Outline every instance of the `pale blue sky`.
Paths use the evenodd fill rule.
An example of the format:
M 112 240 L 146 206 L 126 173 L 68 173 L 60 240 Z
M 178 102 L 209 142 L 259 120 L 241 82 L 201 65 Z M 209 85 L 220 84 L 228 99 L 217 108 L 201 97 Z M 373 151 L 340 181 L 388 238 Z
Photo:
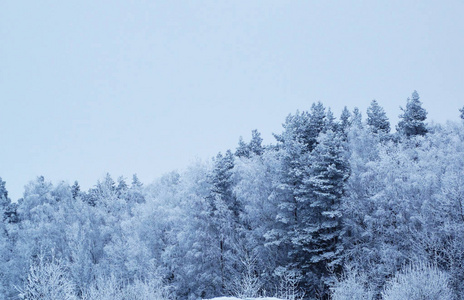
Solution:
M 109 171 L 113 176 L 138 174 L 141 180 L 148 183 L 165 172 L 185 167 L 197 158 L 208 159 L 219 151 L 236 147 L 240 135 L 249 140 L 251 130 L 256 128 L 262 133 L 266 143 L 273 142 L 272 132 L 280 132 L 286 114 L 308 109 L 313 101 L 321 101 L 338 115 L 344 105 L 364 111 L 374 97 L 385 108 L 394 128 L 400 110 L 414 89 L 418 91 L 432 121 L 458 120 L 458 108 L 463 107 L 464 81 L 464 1 L 125 1 L 0 1 L 0 121 L 2 142 L 0 148 L 0 173 L 13 199 L 21 197 L 25 183 L 41 174 L 53 182 L 78 180 L 86 190 Z

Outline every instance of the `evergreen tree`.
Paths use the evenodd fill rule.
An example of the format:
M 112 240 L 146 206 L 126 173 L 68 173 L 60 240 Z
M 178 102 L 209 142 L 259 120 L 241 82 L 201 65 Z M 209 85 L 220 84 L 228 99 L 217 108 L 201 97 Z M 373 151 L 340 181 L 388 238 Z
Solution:
M 252 137 L 248 147 L 251 153 L 252 153 L 259 156 L 263 154 L 264 150 L 262 145 L 262 141 L 261 134 L 257 131 L 259 130 L 254 129 L 252 132 Z
M 359 128 L 363 127 L 362 126 L 362 115 L 359 109 L 360 108 L 355 107 L 352 114 L 351 120 L 350 124 L 355 126 Z
M 307 132 L 306 143 L 309 151 L 313 150 L 317 143 L 317 139 L 320 133 L 324 131 L 327 127 L 327 117 L 326 113 L 325 108 L 321 102 L 313 103 L 311 107 L 310 114 L 309 122 L 307 128 L 306 127 Z
M 239 144 L 237 148 L 236 149 L 235 155 L 238 157 L 244 157 L 249 158 L 250 156 L 250 152 L 249 145 L 245 143 L 242 136 L 240 136 L 239 140 Z
M 17 211 L 17 203 L 12 203 L 10 198 L 8 196 L 8 192 L 6 188 L 6 185 L 5 180 L 4 182 L 0 176 L 0 210 L 3 211 L 3 221 L 5 221 L 9 223 L 14 223 L 18 222 Z
M 367 112 L 368 117 L 367 119 L 367 123 L 372 132 L 376 134 L 388 134 L 390 131 L 390 124 L 385 112 L 383 108 L 378 104 L 376 100 L 372 100 L 371 105 L 368 107 Z
M 1 176 L 0 178 L 0 196 L 1 204 L 5 203 L 9 198 L 8 197 L 8 192 L 5 186 L 6 184 L 6 182 L 2 180 Z
M 4 182 L 0 176 L 0 212 L 4 213 L 3 214 L 3 218 L 2 221 L 5 221 L 8 217 L 8 213 L 11 202 L 11 201 L 8 197 L 8 193 L 6 188 L 5 185 L 6 184 L 5 181 Z
M 76 180 L 71 188 L 72 192 L 72 195 L 73 199 L 77 199 L 77 197 L 79 197 L 81 193 L 80 188 L 80 186 L 77 180 Z
M 463 107 L 460 109 L 459 110 L 461 114 L 460 113 L 460 118 L 464 120 L 464 107 Z
M 324 228 L 328 226 L 340 226 L 338 211 L 336 210 L 341 194 L 336 192 L 343 186 L 344 174 L 339 178 L 337 172 L 343 172 L 342 166 L 338 164 L 342 160 L 341 151 L 341 145 L 342 139 L 331 130 L 327 128 L 327 116 L 321 103 L 313 104 L 311 113 L 303 113 L 288 117 L 284 126 L 285 131 L 279 137 L 281 142 L 282 178 L 283 182 L 279 198 L 283 199 L 278 206 L 277 220 L 281 223 L 280 233 L 274 243 L 278 243 L 283 250 L 287 252 L 287 259 L 281 262 L 281 266 L 288 272 L 300 274 L 303 279 L 302 283 L 305 288 L 314 288 L 321 283 L 320 276 L 327 273 L 318 273 L 330 264 L 334 266 L 339 254 L 338 233 L 330 232 L 335 228 Z M 321 243 L 324 238 L 329 239 L 329 235 L 332 239 L 318 246 L 323 250 L 316 251 L 317 243 Z M 316 182 L 321 184 L 323 176 L 327 177 L 326 186 L 317 186 Z M 315 207 L 320 203 L 325 202 L 326 207 Z M 323 200 L 322 191 L 327 192 Z M 317 254 L 327 259 L 317 258 Z
M 238 204 L 235 199 L 232 189 L 232 170 L 234 166 L 234 158 L 232 153 L 229 149 L 224 156 L 220 153 L 216 156 L 215 165 L 211 179 L 212 187 L 211 194 L 211 198 L 217 201 L 224 202 L 228 209 L 234 213 L 234 215 L 238 216 L 239 212 Z
M 249 144 L 245 143 L 242 137 L 239 138 L 239 144 L 236 150 L 235 155 L 235 156 L 239 157 L 243 157 L 250 158 L 251 154 L 259 156 L 263 154 L 264 150 L 263 146 L 262 145 L 262 140 L 261 135 L 256 129 L 252 131 L 252 136 L 251 140 Z
M 426 124 L 424 122 L 427 116 L 427 112 L 422 106 L 422 102 L 418 100 L 420 99 L 419 95 L 416 90 L 412 94 L 412 99 L 408 98 L 407 101 L 406 109 L 401 108 L 403 112 L 399 117 L 401 119 L 397 126 L 397 131 L 402 134 L 408 137 L 413 136 L 421 135 L 425 135 L 427 132 Z
M 327 110 L 326 117 L 326 122 L 325 131 L 332 130 L 330 131 L 337 132 L 338 130 L 338 125 L 334 116 L 330 108 Z
M 118 184 L 116 188 L 116 191 L 119 198 L 125 198 L 128 188 L 129 188 L 123 176 L 119 176 L 121 177 L 118 177 Z
M 308 162 L 308 156 L 310 151 L 309 146 L 311 144 L 309 124 L 310 114 L 306 112 L 301 113 L 297 110 L 296 114 L 287 116 L 285 123 L 283 125 L 284 130 L 282 134 L 275 136 L 278 142 L 278 162 L 280 165 L 280 173 L 277 178 L 281 183 L 276 185 L 276 189 L 272 198 L 277 200 L 276 216 L 275 218 L 277 222 L 266 234 L 267 244 L 271 247 L 276 246 L 278 251 L 283 253 L 276 265 L 281 268 L 284 268 L 286 272 L 295 272 L 297 267 L 295 260 L 299 253 L 293 249 L 292 237 L 299 220 L 297 200 L 297 192 L 302 185 L 305 177 L 304 169 Z
M 219 257 L 218 265 L 220 270 L 221 288 L 224 291 L 234 269 L 234 264 L 233 245 L 239 229 L 239 219 L 242 209 L 239 203 L 233 193 L 232 171 L 234 167 L 234 156 L 229 149 L 224 156 L 220 152 L 216 157 L 214 164 L 214 168 L 210 177 L 211 191 L 209 196 L 211 223 L 211 230 L 216 235 L 218 246 Z
M 341 114 L 340 119 L 340 125 L 339 127 L 341 131 L 346 136 L 347 133 L 349 128 L 351 125 L 351 114 L 347 107 L 345 106 Z
M 143 184 L 139 179 L 137 175 L 138 174 L 133 174 L 131 186 L 135 188 L 136 187 L 140 188 L 144 185 Z
M 326 281 L 329 275 L 328 269 L 339 271 L 341 264 L 341 253 L 343 248 L 341 242 L 342 226 L 341 219 L 342 215 L 340 205 L 344 190 L 344 183 L 348 175 L 348 166 L 344 156 L 342 144 L 342 138 L 331 130 L 320 136 L 318 144 L 310 156 L 308 166 L 305 170 L 307 174 L 298 193 L 297 201 L 299 218 L 292 240 L 294 246 L 296 267 L 303 272 L 304 278 L 314 278 L 306 283 L 307 287 L 318 288 Z
M 126 200 L 131 208 L 136 204 L 140 204 L 145 202 L 145 196 L 144 198 L 142 187 L 143 189 L 143 185 L 138 178 L 136 174 L 134 174 L 132 178 L 132 181 L 131 186 L 127 191 Z

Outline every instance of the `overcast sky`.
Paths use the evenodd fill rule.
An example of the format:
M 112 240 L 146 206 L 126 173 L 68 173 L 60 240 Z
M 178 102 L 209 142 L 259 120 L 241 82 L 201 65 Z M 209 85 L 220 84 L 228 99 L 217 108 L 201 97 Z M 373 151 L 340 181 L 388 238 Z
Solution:
M 394 128 L 401 107 L 414 90 L 418 91 L 432 121 L 458 120 L 458 109 L 464 105 L 464 1 L 180 1 L 4 1 L 0 2 L 0 173 L 13 200 L 22 196 L 24 184 L 40 175 L 53 182 L 78 180 L 86 191 L 108 172 L 116 179 L 121 174 L 129 179 L 135 172 L 145 184 L 172 170 L 182 170 L 197 158 L 208 159 L 220 151 L 236 147 L 239 137 L 250 138 L 252 129 L 259 129 L 267 143 L 273 142 L 272 133 L 280 131 L 287 114 L 309 109 L 312 102 L 321 101 L 338 115 L 344 106 L 361 108 L 363 115 L 372 98 L 385 108 Z

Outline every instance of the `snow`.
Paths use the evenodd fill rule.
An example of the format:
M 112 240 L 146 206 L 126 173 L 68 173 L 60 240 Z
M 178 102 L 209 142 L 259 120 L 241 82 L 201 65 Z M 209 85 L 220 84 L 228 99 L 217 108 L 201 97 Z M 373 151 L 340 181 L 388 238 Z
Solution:
M 207 300 L 282 300 L 277 298 L 272 297 L 256 298 L 248 298 L 242 299 L 234 297 L 216 297 L 218 298 L 206 299 L 203 300 Z

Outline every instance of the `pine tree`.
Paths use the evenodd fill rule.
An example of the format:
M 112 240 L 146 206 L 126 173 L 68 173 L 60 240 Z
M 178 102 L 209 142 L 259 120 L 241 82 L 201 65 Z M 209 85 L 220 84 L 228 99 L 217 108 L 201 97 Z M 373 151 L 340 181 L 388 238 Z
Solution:
M 4 182 L 0 176 L 0 208 L 2 212 L 3 210 L 3 221 L 5 221 L 9 223 L 14 223 L 18 222 L 17 211 L 17 203 L 12 203 L 10 198 L 8 196 L 8 192 L 6 188 L 6 185 L 5 180 Z
M 367 119 L 367 123 L 372 132 L 376 134 L 388 134 L 390 131 L 390 124 L 385 112 L 383 108 L 378 104 L 376 100 L 372 100 L 371 105 L 368 107 L 367 112 L 368 117 Z
M 324 131 L 327 127 L 327 116 L 325 108 L 321 102 L 313 103 L 310 112 L 310 117 L 309 122 L 307 128 L 307 135 L 306 139 L 307 139 L 306 143 L 309 151 L 313 150 L 317 143 L 317 139 L 320 133 Z
M 232 153 L 229 149 L 224 156 L 220 153 L 216 156 L 215 165 L 212 176 L 211 180 L 212 186 L 211 195 L 212 199 L 222 201 L 234 214 L 234 215 L 238 216 L 239 212 L 238 204 L 237 204 L 233 195 L 232 186 L 232 170 L 234 166 L 234 158 Z
M 286 261 L 282 261 L 281 265 L 287 272 L 295 272 L 301 275 L 303 288 L 314 288 L 321 282 L 320 275 L 327 274 L 326 267 L 336 265 L 340 250 L 338 240 L 340 226 L 338 209 L 344 177 L 345 166 L 342 162 L 342 138 L 326 127 L 328 118 L 321 103 L 312 105 L 311 113 L 299 113 L 289 116 L 286 121 L 283 134 L 279 136 L 281 144 L 282 176 L 283 184 L 280 192 L 282 201 L 278 208 L 277 219 L 280 224 L 280 232 L 275 243 L 287 252 Z
M 252 131 L 252 137 L 250 143 L 246 144 L 241 136 L 239 139 L 239 144 L 236 150 L 235 155 L 235 156 L 239 157 L 243 157 L 250 158 L 252 154 L 253 155 L 257 155 L 259 156 L 263 154 L 264 150 L 263 146 L 262 145 L 262 140 L 261 135 L 256 129 Z
M 132 178 L 132 180 L 131 187 L 127 190 L 126 195 L 126 200 L 129 204 L 130 207 L 133 207 L 136 203 L 140 204 L 145 202 L 145 198 L 142 191 L 143 184 L 142 183 L 138 178 L 136 174 L 134 174 Z
M 278 142 L 280 170 L 279 179 L 282 183 L 277 185 L 276 193 L 273 197 L 280 200 L 277 204 L 277 208 L 276 217 L 277 223 L 272 230 L 268 231 L 266 235 L 268 245 L 277 246 L 279 251 L 284 253 L 282 258 L 276 263 L 279 267 L 284 268 L 288 271 L 296 271 L 297 266 L 294 259 L 300 254 L 294 248 L 292 241 L 293 234 L 299 221 L 299 217 L 296 196 L 297 198 L 297 192 L 303 184 L 304 176 L 304 169 L 308 162 L 307 158 L 310 152 L 309 145 L 313 143 L 310 139 L 310 134 L 309 124 L 310 114 L 306 112 L 299 113 L 298 110 L 296 114 L 287 116 L 285 123 L 283 124 L 284 132 L 280 135 L 275 135 Z
M 254 154 L 259 156 L 263 154 L 264 150 L 262 144 L 263 139 L 261 138 L 261 134 L 257 131 L 259 130 L 254 129 L 252 132 L 252 136 L 251 140 L 249 144 L 249 148 L 250 152 Z
M 236 147 L 235 155 L 238 157 L 244 157 L 249 158 L 250 156 L 250 152 L 249 145 L 246 143 L 244 141 L 242 136 L 240 136 L 239 140 L 239 144 L 237 148 Z
M 232 171 L 234 167 L 234 156 L 229 149 L 224 156 L 220 152 L 216 157 L 214 164 L 214 168 L 210 177 L 211 189 L 209 198 L 210 210 L 210 218 L 211 230 L 216 235 L 218 244 L 218 264 L 220 273 L 221 289 L 224 290 L 231 276 L 229 272 L 233 272 L 233 257 L 232 253 L 234 240 L 239 229 L 239 217 L 242 210 L 240 205 L 233 193 Z
M 406 109 L 401 108 L 403 112 L 399 117 L 401 119 L 397 126 L 397 131 L 407 137 L 421 135 L 425 135 L 427 132 L 426 124 L 424 122 L 427 116 L 427 112 L 422 106 L 422 102 L 418 100 L 420 99 L 419 95 L 416 90 L 412 94 L 412 99 L 408 98 L 407 101 Z
M 3 214 L 3 217 L 2 221 L 3 221 L 8 218 L 7 213 L 8 213 L 8 209 L 10 205 L 11 201 L 8 197 L 8 193 L 6 188 L 5 185 L 6 184 L 5 181 L 4 182 L 0 176 L 0 210 Z
M 345 106 L 341 114 L 340 119 L 340 123 L 339 128 L 342 133 L 346 136 L 349 128 L 351 125 L 351 114 L 347 107 Z
M 8 213 L 11 212 L 11 202 L 8 197 L 8 193 L 5 186 L 5 182 L 0 177 L 0 247 L 0 299 L 8 299 L 7 295 L 11 286 L 11 282 L 9 282 L 12 276 L 11 263 L 11 257 L 17 254 L 13 250 L 14 237 L 15 235 L 8 232 L 8 223 L 12 223 L 12 216 L 16 216 Z
M 81 194 L 80 187 L 80 186 L 77 180 L 76 180 L 71 188 L 72 194 L 73 199 L 77 199 L 80 195 Z
M 359 128 L 363 127 L 362 126 L 362 115 L 360 111 L 359 112 L 359 108 L 355 107 L 352 114 L 351 120 L 350 124 L 355 126 Z
M 460 118 L 464 120 L 464 107 L 463 107 L 460 109 L 459 110 L 461 114 L 460 113 Z
M 327 110 L 326 117 L 326 122 L 325 131 L 332 130 L 330 131 L 337 132 L 338 130 L 338 128 L 339 124 L 337 124 L 336 119 L 332 112 L 330 108 Z
M 133 174 L 131 186 L 134 188 L 136 187 L 140 188 L 144 185 L 143 184 L 139 179 L 137 175 L 138 174 Z
M 118 177 L 118 184 L 116 188 L 116 191 L 119 198 L 125 198 L 128 188 L 129 188 L 123 176 L 119 176 L 121 177 Z
M 342 233 L 341 212 L 340 204 L 344 191 L 344 183 L 348 175 L 348 166 L 343 153 L 342 138 L 331 130 L 320 136 L 318 144 L 312 153 L 305 171 L 307 175 L 304 180 L 297 197 L 299 220 L 292 240 L 294 245 L 296 262 L 298 269 L 302 270 L 305 278 L 316 277 L 313 282 L 307 281 L 306 286 L 316 288 L 328 277 L 328 269 L 339 271 L 341 264 L 341 255 L 342 249 L 340 237 Z

